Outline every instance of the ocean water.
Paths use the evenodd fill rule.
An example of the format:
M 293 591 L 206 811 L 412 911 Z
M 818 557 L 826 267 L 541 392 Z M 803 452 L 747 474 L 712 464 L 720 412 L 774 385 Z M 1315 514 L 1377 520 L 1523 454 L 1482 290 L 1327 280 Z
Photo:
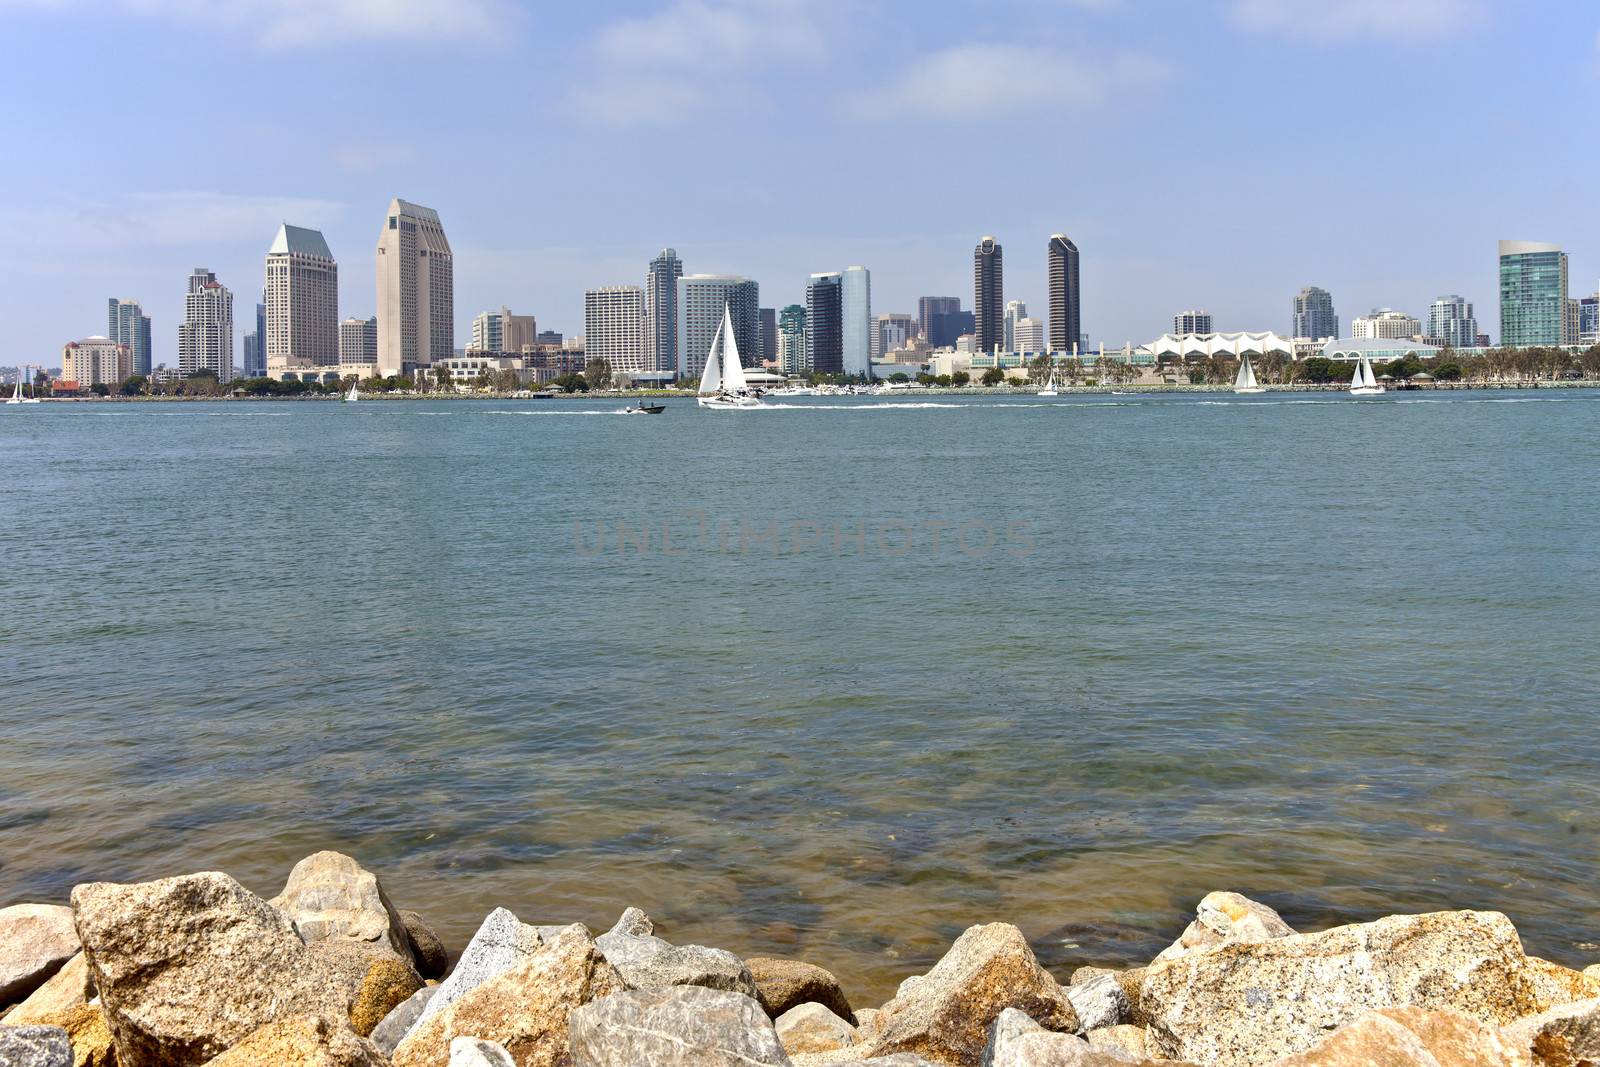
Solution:
M 888 995 L 974 921 L 1016 922 L 1050 965 L 1143 962 L 1181 930 L 1201 894 L 1222 887 L 1261 897 L 1303 929 L 1400 911 L 1463 907 L 1505 910 L 1534 952 L 1574 965 L 1600 961 L 1600 551 L 1600 392 L 1539 390 L 1350 398 L 1331 394 L 791 401 L 762 412 L 703 412 L 676 400 L 661 417 L 619 417 L 620 401 L 106 404 L 1 410 L 0 903 L 64 899 L 73 884 L 222 868 L 267 896 L 308 851 L 336 847 L 378 871 L 396 905 L 421 910 L 458 951 L 486 911 L 503 904 L 528 921 L 610 924 L 625 905 L 643 906 L 669 939 L 818 961 L 865 1004 Z

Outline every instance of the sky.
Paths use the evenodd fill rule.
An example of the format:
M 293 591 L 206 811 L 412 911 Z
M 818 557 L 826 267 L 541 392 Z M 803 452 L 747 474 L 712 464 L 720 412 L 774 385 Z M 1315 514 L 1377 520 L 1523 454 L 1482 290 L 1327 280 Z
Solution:
M 581 333 L 584 288 L 641 282 L 650 257 L 672 245 L 690 272 L 735 272 L 758 280 L 764 307 L 802 302 L 807 274 L 861 263 L 872 271 L 873 312 L 914 312 L 918 295 L 957 295 L 971 308 L 973 244 L 990 233 L 1005 247 L 1005 295 L 1046 316 L 1046 242 L 1063 231 L 1081 248 L 1083 324 L 1093 343 L 1149 342 L 1184 308 L 1210 309 L 1218 330 L 1289 330 L 1291 297 L 1305 284 L 1330 289 L 1342 321 L 1381 305 L 1424 317 L 1433 298 L 1456 292 L 1475 302 L 1481 329 L 1498 336 L 1495 243 L 1502 238 L 1558 242 L 1571 254 L 1572 295 L 1593 293 L 1600 277 L 1600 220 L 1592 209 L 1600 154 L 1593 113 L 1600 98 L 1600 4 L 1587 0 L 662 0 L 571 3 L 512 0 L 0 0 L 0 363 L 58 364 L 63 342 L 104 331 L 107 297 L 134 297 L 153 318 L 154 362 L 174 363 L 187 275 L 203 265 L 234 291 L 237 334 L 252 320 L 267 248 L 281 221 L 322 229 L 340 265 L 340 316 L 375 312 L 374 251 L 388 203 L 396 195 L 438 210 L 454 248 L 457 346 L 476 312 L 505 305 L 567 335 Z

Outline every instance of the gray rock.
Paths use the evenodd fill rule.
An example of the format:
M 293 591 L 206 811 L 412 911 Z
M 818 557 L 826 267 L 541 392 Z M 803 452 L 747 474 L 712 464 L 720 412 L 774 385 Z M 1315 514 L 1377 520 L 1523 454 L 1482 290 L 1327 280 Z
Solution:
M 530 959 L 544 941 L 536 927 L 521 922 L 507 909 L 497 908 L 487 916 L 467 946 L 453 971 L 437 988 L 436 993 L 424 1006 L 412 1028 L 424 1023 L 482 983 Z
M 763 957 L 751 957 L 744 961 L 751 973 L 758 991 L 758 1000 L 774 1020 L 796 1005 L 809 1002 L 821 1004 L 849 1023 L 854 1020 L 854 1012 L 836 977 L 823 968 L 802 961 Z
M 72 909 L 64 906 L 23 903 L 0 909 L 0 1006 L 22 1001 L 43 984 L 80 950 L 79 940 L 74 928 Z
M 1094 1050 L 1086 1041 L 1074 1035 L 1048 1031 L 1024 1013 L 1008 1007 L 997 1017 L 980 1060 L 982 1067 L 1108 1067 L 1120 1063 L 1136 1063 L 1136 1059 L 1116 1050 L 1108 1052 Z
M 73 1052 L 66 1029 L 54 1026 L 26 1026 L 16 1027 L 0 1025 L 0 1067 L 73 1067 Z
M 767 1015 L 755 999 L 740 994 L 694 986 L 681 986 L 660 990 L 632 990 L 600 999 L 573 1011 L 569 1020 L 572 1067 L 721 1067 L 788 1066 L 790 1062 Z
M 440 987 L 436 986 L 425 986 L 414 994 L 390 1011 L 372 1031 L 370 1038 L 386 1056 L 392 1054 L 397 1046 L 419 1019 L 425 1007 Z
M 1126 1020 L 1129 1013 L 1129 1001 L 1116 977 L 1112 975 L 1102 975 L 1082 983 L 1067 986 L 1064 991 L 1067 998 L 1072 1004 L 1078 1017 L 1080 1031 L 1114 1026 Z
M 858 1041 L 855 1028 L 821 1003 L 807 1002 L 795 1006 L 776 1019 L 774 1025 L 782 1046 L 789 1055 L 800 1053 L 828 1052 L 852 1046 Z
M 377 877 L 349 856 L 333 851 L 320 851 L 304 858 L 294 866 L 281 893 L 268 902 L 284 912 L 306 944 L 333 938 L 384 946 L 411 963 L 410 941 L 401 918 L 385 894 Z
M 738 993 L 758 999 L 756 983 L 750 971 L 737 956 L 724 950 L 700 946 L 675 946 L 651 933 L 638 931 L 654 928 L 645 914 L 630 907 L 610 931 L 596 939 L 596 944 L 609 963 L 619 971 L 630 988 L 657 990 L 678 986 L 696 986 Z
M 1538 1048 L 1548 1057 L 1557 1049 L 1574 1063 L 1589 1061 L 1600 1062 L 1600 998 L 1562 1005 L 1545 1012 L 1518 1020 L 1501 1029 L 1501 1035 L 1506 1044 L 1525 1052 Z
M 457 1037 L 451 1041 L 448 1067 L 515 1067 L 514 1062 L 509 1052 L 503 1047 L 496 1043 L 471 1037 Z
M 24 1001 L 2 1017 L 8 1025 L 17 1026 L 43 1023 L 46 1016 L 68 1011 L 74 1007 L 88 1002 L 95 994 L 86 956 L 80 951 L 59 970 Z
M 448 972 L 448 954 L 443 942 L 417 912 L 402 910 L 398 914 L 409 942 L 418 972 L 425 979 L 440 979 Z

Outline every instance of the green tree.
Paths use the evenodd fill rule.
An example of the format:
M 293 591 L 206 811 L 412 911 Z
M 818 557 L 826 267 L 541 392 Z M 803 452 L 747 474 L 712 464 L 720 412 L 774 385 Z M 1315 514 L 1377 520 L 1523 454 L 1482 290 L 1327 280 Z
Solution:
M 998 367 L 994 367 L 986 370 L 981 378 L 982 385 L 992 387 L 1004 381 L 1006 376 L 1004 371 Z
M 109 385 L 105 383 L 93 383 L 90 388 L 92 392 L 98 396 L 103 397 L 109 396 L 111 390 Z
M 951 384 L 958 386 L 965 386 L 969 384 L 971 380 L 971 375 L 966 371 L 956 371 L 951 376 Z
M 1048 378 L 1052 368 L 1052 356 L 1047 353 L 1041 353 L 1033 358 L 1028 365 L 1030 379 L 1037 383 L 1042 383 Z
M 437 391 L 449 391 L 452 387 L 452 376 L 449 367 L 443 364 L 433 367 L 433 376 Z
M 121 383 L 118 391 L 121 395 L 130 397 L 140 395 L 146 391 L 147 385 L 147 378 L 142 375 L 132 375 Z
M 909 376 L 903 372 L 897 372 L 889 376 L 888 381 L 898 383 L 905 383 L 911 380 Z
M 610 387 L 611 381 L 611 368 L 609 362 L 603 359 L 596 359 L 588 362 L 583 373 L 584 378 L 590 390 L 604 390 Z
M 916 381 L 925 386 L 930 386 L 935 384 L 939 381 L 936 376 L 927 372 L 919 372 L 916 376 Z
M 948 387 L 954 384 L 954 376 L 949 374 L 942 374 L 937 376 L 935 380 L 937 385 L 943 387 Z

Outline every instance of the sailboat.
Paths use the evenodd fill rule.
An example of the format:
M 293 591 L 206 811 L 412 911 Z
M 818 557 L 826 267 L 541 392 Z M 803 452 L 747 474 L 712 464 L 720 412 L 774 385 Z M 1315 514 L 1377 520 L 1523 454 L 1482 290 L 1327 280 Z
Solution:
M 1249 356 L 1244 355 L 1236 378 L 1233 391 L 1237 394 L 1259 394 L 1266 390 L 1258 384 Z
M 1058 395 L 1055 371 L 1052 367 L 1048 380 L 1036 395 L 1043 397 L 1054 397 Z
M 344 397 L 343 400 L 350 403 L 357 402 L 359 399 L 357 383 L 353 382 L 349 391 Z
M 1361 354 L 1349 387 L 1349 394 L 1357 396 L 1384 394 L 1386 390 L 1377 383 L 1371 364 L 1365 354 Z
M 22 395 L 20 376 L 18 382 L 16 383 L 13 395 L 5 401 L 5 405 L 19 405 L 25 402 Z
M 760 400 L 749 392 L 739 355 L 729 307 L 725 304 L 723 321 L 708 353 L 701 381 L 698 388 L 697 402 L 699 406 L 719 410 L 742 409 L 760 407 Z

